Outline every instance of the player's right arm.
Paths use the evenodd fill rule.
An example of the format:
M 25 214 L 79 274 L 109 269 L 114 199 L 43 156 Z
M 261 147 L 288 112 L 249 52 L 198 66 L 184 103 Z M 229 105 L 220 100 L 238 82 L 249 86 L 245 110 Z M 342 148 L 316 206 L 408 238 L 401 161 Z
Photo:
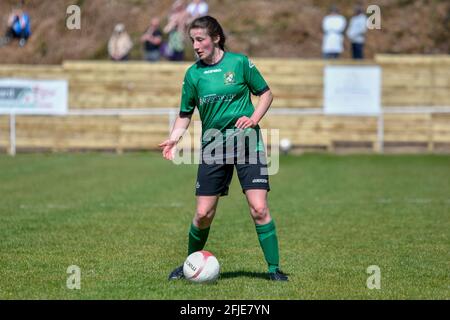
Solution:
M 168 160 L 173 160 L 175 153 L 177 143 L 179 142 L 189 126 L 191 121 L 191 116 L 183 117 L 178 116 L 174 124 L 170 135 L 168 139 L 160 144 L 159 143 L 159 147 L 163 149 L 162 150 L 163 157 Z
M 170 135 L 169 139 L 165 141 L 159 145 L 163 150 L 162 152 L 164 157 L 168 160 L 173 160 L 175 154 L 175 150 L 176 145 L 180 140 L 186 131 L 189 126 L 195 108 L 198 103 L 197 92 L 192 80 L 187 71 L 183 82 L 181 102 L 179 117 L 178 115 Z

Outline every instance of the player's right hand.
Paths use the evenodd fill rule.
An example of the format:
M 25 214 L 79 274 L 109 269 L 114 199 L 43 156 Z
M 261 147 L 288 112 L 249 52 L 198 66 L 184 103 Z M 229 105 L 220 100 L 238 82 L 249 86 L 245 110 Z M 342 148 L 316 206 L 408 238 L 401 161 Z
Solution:
M 160 144 L 159 143 L 159 147 L 162 148 L 162 153 L 164 158 L 168 160 L 173 160 L 175 155 L 177 141 L 168 139 Z

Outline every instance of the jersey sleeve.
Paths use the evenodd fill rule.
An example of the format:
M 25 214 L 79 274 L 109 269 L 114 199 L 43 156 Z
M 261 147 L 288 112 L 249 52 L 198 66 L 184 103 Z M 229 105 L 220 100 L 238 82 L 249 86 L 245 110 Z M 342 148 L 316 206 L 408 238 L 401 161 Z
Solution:
M 190 78 L 188 73 L 186 73 L 183 83 L 182 88 L 182 92 L 180 110 L 180 114 L 179 112 L 180 117 L 187 117 L 193 114 L 195 107 L 197 104 L 197 96 L 195 87 L 192 82 Z
M 265 80 L 251 60 L 246 56 L 244 56 L 243 62 L 244 78 L 249 87 L 252 94 L 259 96 L 261 95 L 269 89 L 269 87 Z

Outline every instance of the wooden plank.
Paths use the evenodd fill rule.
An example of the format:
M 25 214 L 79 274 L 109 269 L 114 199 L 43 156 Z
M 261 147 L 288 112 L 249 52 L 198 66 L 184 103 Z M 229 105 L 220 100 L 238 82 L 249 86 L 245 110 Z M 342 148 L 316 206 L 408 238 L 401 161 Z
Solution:
M 394 72 L 389 72 L 383 69 L 382 82 L 382 87 L 383 89 L 401 88 L 411 88 L 424 87 L 428 88 L 432 87 L 433 83 L 433 75 L 430 69 L 425 72 L 420 73 L 418 72 L 412 72 L 405 74 L 401 74 Z
M 63 144 L 59 145 L 59 147 L 69 148 L 90 149 L 118 149 L 118 139 L 109 139 L 111 140 L 103 139 L 95 139 L 78 137 L 79 138 L 69 139 L 65 140 Z
M 160 143 L 167 139 L 167 135 L 160 134 L 158 135 L 121 135 L 119 141 L 119 145 L 124 146 L 125 144 L 130 146 L 134 145 L 147 146 L 153 146 L 157 147 Z
M 169 119 L 169 115 L 120 115 L 119 118 L 121 123 L 125 123 L 129 122 L 136 123 L 168 123 Z
M 0 130 L 3 131 L 9 131 L 9 126 L 10 120 L 9 115 L 0 115 Z
M 266 77 L 272 74 L 292 76 L 297 76 L 300 78 L 309 77 L 307 76 L 317 77 L 321 77 L 323 74 L 323 66 L 316 67 L 312 67 L 307 65 L 292 65 L 285 63 L 281 62 L 277 65 L 272 66 L 268 65 L 256 65 L 257 68 L 264 77 Z
M 408 95 L 408 93 L 402 92 L 394 92 L 387 94 L 387 93 L 382 95 L 382 105 L 387 106 L 401 107 L 402 106 L 415 106 L 419 107 L 428 106 L 433 106 L 433 99 L 432 92 L 426 92 L 421 95 L 420 93 L 411 95 Z
M 296 85 L 319 86 L 323 86 L 323 77 L 320 75 L 300 77 L 296 75 L 284 75 L 272 74 L 263 75 L 269 86 L 276 85 L 276 86 L 287 85 L 295 86 Z
M 120 126 L 120 130 L 121 134 L 138 133 L 142 134 L 159 133 L 163 133 L 167 135 L 170 133 L 169 130 L 168 124 L 155 124 L 139 125 L 131 123 L 127 124 L 121 124 Z
M 323 68 L 326 63 L 323 59 L 299 59 L 285 58 L 281 59 L 277 58 L 265 58 L 249 57 L 252 62 L 259 68 L 264 67 L 273 67 L 275 68 L 281 65 L 281 64 L 300 69 L 309 67 L 310 68 Z
M 286 138 L 290 140 L 292 144 L 297 145 L 316 145 L 320 144 L 322 145 L 326 145 L 330 143 L 329 136 L 327 132 L 314 133 L 312 132 L 305 132 L 300 130 L 296 131 L 285 130 L 281 129 L 279 135 L 280 140 Z
M 414 65 L 421 64 L 428 64 L 432 65 L 435 64 L 446 65 L 450 65 L 450 57 L 447 55 L 421 55 L 407 54 L 403 55 L 399 54 L 376 54 L 374 59 L 376 63 L 385 64 L 410 64 Z
M 261 126 L 265 128 L 297 128 L 299 124 L 300 120 L 300 117 L 285 116 L 285 115 L 281 116 L 281 115 L 276 116 L 272 115 L 266 115 L 261 121 Z
M 4 115 L 0 115 L 0 149 L 4 149 L 5 152 L 9 146 L 10 139 L 9 126 L 9 116 Z
M 16 121 L 16 131 L 17 136 L 33 136 L 38 137 L 53 136 L 62 136 L 66 134 L 88 133 L 111 134 L 109 133 L 115 134 L 118 130 L 118 122 L 117 118 L 111 117 L 95 117 L 91 118 L 87 117 L 38 117 L 40 116 L 32 117 L 18 117 Z
M 375 141 L 378 139 L 376 131 L 366 132 L 344 132 L 330 131 L 329 133 L 328 131 L 328 136 L 331 141 Z
M 142 116 L 144 117 L 136 116 L 121 116 L 120 119 L 120 132 L 121 136 L 130 135 L 142 135 L 142 136 L 159 134 L 161 135 L 168 136 L 170 132 L 169 121 L 167 116 Z
M 432 137 L 433 144 L 434 142 L 443 143 L 450 143 L 450 133 L 446 132 L 433 132 Z
M 298 137 L 290 140 L 293 145 L 312 146 L 321 145 L 328 146 L 332 143 L 328 136 L 327 136 L 304 137 L 300 136 Z
M 119 72 L 115 72 L 95 73 L 91 72 L 89 73 L 83 73 L 69 74 L 68 77 L 71 83 L 105 83 L 138 82 L 151 84 L 152 83 L 158 83 L 165 84 L 169 85 L 175 83 L 181 87 L 184 78 L 184 74 L 175 74 L 147 73 L 138 73 L 134 74 L 128 73 L 124 74 Z
M 53 129 L 57 128 L 58 134 L 55 134 L 55 130 L 51 131 L 48 126 L 48 122 L 55 122 L 55 118 L 49 117 L 46 121 L 42 121 L 42 117 L 36 117 L 37 122 L 33 122 L 34 117 L 25 117 L 24 119 L 27 124 L 27 132 L 18 132 L 18 147 L 27 148 L 42 148 L 61 149 L 88 148 L 99 149 L 138 148 L 155 148 L 156 145 L 168 137 L 168 128 L 167 119 L 164 119 L 164 128 L 155 126 L 154 123 L 150 123 L 150 130 L 147 134 L 138 131 L 124 134 L 118 132 L 117 117 L 94 117 L 94 119 L 87 117 L 69 117 L 59 118 L 58 126 L 53 125 Z M 124 121 L 125 125 L 130 124 L 130 116 Z M 134 120 L 143 121 L 138 116 Z M 45 122 L 45 125 L 39 126 L 41 122 Z M 161 119 L 164 117 L 157 117 Z
M 431 140 L 431 116 L 428 114 L 399 114 L 395 115 L 385 115 L 384 122 L 384 140 L 388 142 L 425 142 L 429 143 Z
M 434 88 L 432 91 L 433 95 L 432 96 L 432 105 L 439 106 L 444 106 L 442 105 L 450 106 L 450 88 L 444 88 L 438 87 L 440 88 Z
M 430 120 L 432 116 L 430 114 L 426 113 L 404 113 L 402 114 L 385 114 L 384 116 L 384 120 L 387 121 L 403 121 L 408 122 L 406 121 L 412 122 L 416 121 L 420 122 L 424 121 L 428 121 Z
M 52 148 L 56 145 L 55 144 L 53 137 L 23 137 L 17 136 L 16 139 L 16 148 Z
M 146 72 L 170 72 L 183 73 L 193 64 L 190 62 L 178 62 L 180 63 L 166 62 L 150 63 L 138 61 L 129 61 L 125 63 L 120 63 L 108 61 L 85 61 L 67 60 L 63 62 L 62 67 L 65 71 L 73 71 L 77 72 L 84 71 L 107 71 L 112 70 L 116 71 L 137 72 L 143 71 Z
M 399 142 L 428 142 L 430 139 L 430 135 L 427 133 L 420 134 L 416 133 L 408 133 L 394 134 L 390 132 L 385 132 L 384 137 L 384 141 L 394 142 L 398 141 Z
M 157 94 L 168 93 L 180 95 L 181 93 L 181 84 L 177 83 L 165 83 L 157 82 L 153 83 L 139 82 L 116 81 L 118 82 L 104 83 L 98 83 L 74 82 L 70 83 L 70 91 L 75 94 L 84 93 L 104 94 L 105 93 L 109 94 L 119 92 L 130 92 L 142 94 Z
M 154 108 L 152 107 L 161 108 L 179 108 L 180 97 L 176 96 L 131 96 L 123 95 L 107 96 L 84 94 L 79 94 L 79 95 L 70 97 L 69 102 L 71 108 Z
M 277 108 L 320 108 L 323 104 L 322 99 L 313 99 L 303 98 L 288 99 L 280 97 L 279 98 L 275 98 L 272 104 L 272 107 Z M 256 105 L 256 102 L 253 104 Z
M 30 65 L 4 64 L 0 64 L 0 75 L 9 74 L 22 74 L 33 75 L 54 74 L 63 74 L 64 72 L 63 68 L 58 65 Z
M 42 65 L 22 64 L 0 64 L 0 72 L 5 71 L 19 71 L 40 72 L 52 72 L 56 71 L 60 72 L 64 70 L 63 69 L 61 65 Z
M 306 59 L 284 58 L 260 58 L 250 57 L 250 58 L 258 68 L 265 66 L 269 66 L 276 67 L 280 65 L 286 65 L 297 68 L 322 68 L 327 65 L 372 65 L 377 62 L 368 59 L 361 61 L 357 61 L 349 59 L 330 60 L 316 59 Z
M 0 77 L 5 78 L 14 78 L 37 79 L 67 79 L 67 75 L 63 71 L 62 66 L 50 66 L 28 65 L 0 65 Z
M 450 123 L 450 113 L 434 113 L 431 115 L 431 119 L 434 121 L 439 122 Z
M 436 113 L 438 114 L 433 114 L 431 120 L 431 131 L 432 139 L 433 143 L 449 143 L 450 141 L 450 114 L 442 114 Z
M 397 98 L 395 99 L 404 98 L 405 100 L 418 99 L 427 99 L 431 101 L 431 98 L 434 93 L 440 89 L 435 88 L 435 90 L 430 90 L 430 88 L 411 88 L 407 87 L 401 88 L 395 88 L 389 87 L 391 88 L 384 88 L 382 92 L 382 96 L 384 99 L 389 98 Z
M 431 86 L 434 87 L 444 87 L 450 90 L 450 72 L 446 73 L 441 73 L 437 70 L 433 73 L 433 77 Z
M 372 122 L 351 123 L 347 122 L 342 122 L 336 123 L 337 122 L 330 124 L 327 129 L 336 132 L 357 132 L 376 131 L 377 127 L 377 124 Z
M 447 101 L 450 106 L 450 91 L 446 88 L 387 88 L 383 90 L 382 98 L 385 100 L 393 100 L 398 101 L 403 104 L 416 100 L 416 104 L 419 101 L 425 101 L 429 103 L 422 104 L 425 106 L 427 105 L 431 106 L 435 104 L 432 102 L 436 100 L 443 101 Z
M 299 90 L 289 90 L 292 89 L 288 87 L 284 88 L 278 87 L 280 88 L 273 88 L 272 91 L 274 99 L 309 99 L 320 100 L 323 98 L 323 94 L 322 89 L 305 87 Z
M 433 123 L 432 126 L 432 130 L 435 131 L 446 132 L 450 132 L 450 125 L 447 123 Z

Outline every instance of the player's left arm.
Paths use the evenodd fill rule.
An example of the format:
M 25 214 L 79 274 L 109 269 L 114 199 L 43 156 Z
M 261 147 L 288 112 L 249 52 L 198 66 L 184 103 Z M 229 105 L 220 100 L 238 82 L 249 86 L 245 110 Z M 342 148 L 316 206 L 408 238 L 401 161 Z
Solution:
M 250 117 L 246 117 L 246 116 L 239 118 L 235 125 L 238 128 L 243 129 L 256 127 L 265 114 L 269 108 L 273 100 L 273 96 L 269 87 L 267 83 L 252 61 L 249 60 L 247 56 L 243 56 L 242 63 L 244 79 L 248 85 L 251 93 L 255 95 L 260 96 L 256 107 L 253 113 Z
M 271 90 L 269 89 L 264 92 L 264 93 L 260 95 L 257 105 L 254 112 L 250 118 L 245 116 L 238 119 L 235 126 L 241 129 L 252 128 L 256 126 L 264 116 L 271 105 L 273 100 L 273 96 Z

